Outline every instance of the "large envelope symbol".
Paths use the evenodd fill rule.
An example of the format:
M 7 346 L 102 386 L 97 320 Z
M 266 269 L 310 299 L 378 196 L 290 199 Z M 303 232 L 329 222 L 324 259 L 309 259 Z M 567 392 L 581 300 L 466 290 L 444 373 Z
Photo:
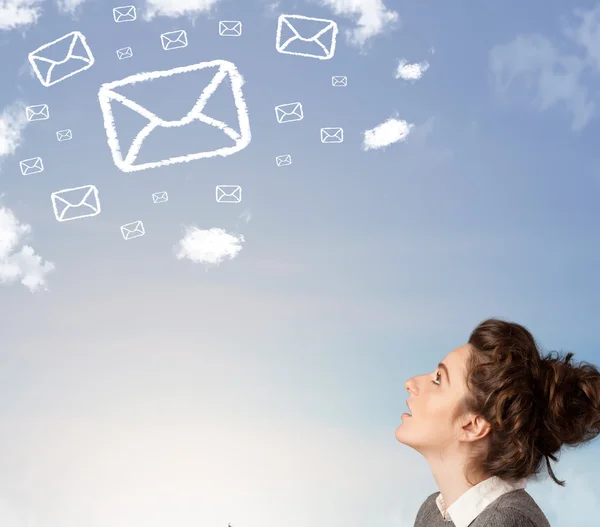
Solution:
M 343 143 L 343 129 L 338 127 L 332 127 L 330 128 L 321 128 L 321 143 Z
M 216 201 L 220 203 L 240 203 L 242 199 L 242 190 L 241 186 L 237 185 L 216 185 Z
M 297 15 L 287 15 L 283 14 L 279 16 L 276 37 L 276 49 L 279 53 L 295 55 L 320 59 L 325 60 L 330 59 L 334 56 L 338 31 L 338 26 L 333 20 L 308 17 Z M 304 34 L 293 24 L 295 23 L 299 27 L 302 21 L 309 21 L 315 23 L 321 28 L 317 32 L 313 31 Z M 283 31 L 291 35 L 284 40 Z M 316 51 L 319 47 L 322 51 Z
M 219 36 L 233 36 L 237 37 L 241 36 L 242 32 L 242 25 L 241 21 L 219 21 Z
M 121 226 L 121 231 L 124 239 L 127 240 L 141 236 L 145 235 L 145 230 L 142 221 L 135 221 L 128 224 Z
M 63 80 L 88 69 L 94 64 L 94 58 L 83 34 L 77 31 L 75 31 L 48 43 L 43 45 L 28 55 L 29 60 L 37 77 L 43 86 L 48 87 L 53 85 Z M 64 41 L 69 41 L 69 46 L 65 57 L 59 60 L 51 59 L 44 56 L 45 54 L 52 55 L 64 45 Z M 79 55 L 74 52 L 75 46 L 81 44 L 84 50 L 84 55 Z M 72 68 L 74 64 L 80 67 L 73 71 Z M 60 67 L 69 62 L 69 67 Z
M 118 23 L 132 21 L 136 21 L 136 10 L 135 6 L 122 6 L 113 8 L 113 15 L 114 21 Z
M 241 150 L 248 146 L 251 140 L 251 134 L 248 114 L 242 91 L 243 79 L 233 63 L 221 59 L 163 71 L 136 74 L 121 80 L 108 83 L 101 86 L 98 96 L 103 115 L 108 142 L 115 165 L 124 172 L 131 172 L 199 159 L 220 156 L 225 157 Z M 216 73 L 210 83 L 201 92 L 195 104 L 187 114 L 179 120 L 173 121 L 164 120 L 148 109 L 118 93 L 115 90 L 123 86 L 133 86 L 138 83 L 150 82 L 154 79 L 184 74 L 207 68 L 215 68 Z M 158 127 L 167 128 L 184 127 L 189 124 L 198 121 L 219 129 L 236 144 L 208 151 L 196 151 L 184 156 L 172 157 L 154 162 L 135 164 L 139 152 L 144 140 Z M 123 158 L 113 116 L 112 105 L 117 102 L 122 104 L 150 121 L 137 135 Z M 237 112 L 237 117 L 240 133 L 224 122 L 213 118 L 203 113 L 205 105 L 217 87 L 228 78 Z
M 61 222 L 88 217 L 97 216 L 101 211 L 99 198 L 97 188 L 93 185 L 86 185 L 78 187 L 60 190 L 52 193 L 51 197 L 54 213 L 57 221 Z
M 34 121 L 45 120 L 49 119 L 49 110 L 48 105 L 44 104 L 40 105 L 35 105 L 26 107 L 26 116 L 29 121 Z
M 188 43 L 186 30 L 177 30 L 167 33 L 161 34 L 161 40 L 162 46 L 164 50 L 169 50 L 187 47 Z
M 301 102 L 295 102 L 293 103 L 288 103 L 276 106 L 275 109 L 277 121 L 281 124 L 283 123 L 299 121 L 303 119 L 303 108 Z
M 30 175 L 40 173 L 44 170 L 42 159 L 39 156 L 34 158 L 27 159 L 20 162 L 20 167 L 22 175 Z

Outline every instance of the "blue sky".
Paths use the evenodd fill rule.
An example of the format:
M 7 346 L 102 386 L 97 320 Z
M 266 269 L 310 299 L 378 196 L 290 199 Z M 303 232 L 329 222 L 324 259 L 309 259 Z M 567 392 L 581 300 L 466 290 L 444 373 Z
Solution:
M 90 0 L 0 0 L 0 52 L 3 81 L 0 87 L 0 277 L 1 352 L 0 385 L 0 524 L 15 527 L 226 525 L 255 527 L 331 524 L 409 527 L 423 499 L 437 489 L 425 461 L 393 438 L 406 400 L 405 379 L 430 370 L 450 351 L 463 343 L 479 321 L 493 315 L 526 324 L 546 350 L 574 350 L 577 359 L 599 364 L 598 299 L 600 159 L 597 152 L 600 4 L 534 0 L 524 5 L 493 4 L 319 0 L 270 2 L 233 0 L 137 1 L 138 20 L 116 25 L 111 9 L 129 2 Z M 241 74 L 252 134 L 251 144 L 236 154 L 127 173 L 114 166 L 97 97 L 100 85 L 142 72 L 166 70 L 212 60 L 230 60 Z M 596 515 L 599 445 L 564 453 L 554 470 L 566 489 L 546 479 L 527 486 L 555 527 L 589 523 Z M 276 53 L 274 36 L 281 13 L 333 19 L 340 29 L 334 58 L 321 60 Z M 26 58 L 31 51 L 72 31 L 83 32 L 96 60 L 91 68 L 50 87 L 41 86 Z M 234 257 L 212 265 L 175 257 L 186 233 L 222 228 L 230 237 Z M 102 210 L 97 216 L 57 223 L 49 194 L 90 183 L 98 187 Z M 174 118 L 195 96 L 196 81 L 179 83 L 176 93 L 152 88 L 139 97 Z M 411 132 L 389 147 L 364 150 L 364 133 L 391 119 L 405 124 Z M 277 124 L 274 106 L 297 101 L 306 114 L 301 122 Z M 188 33 L 189 47 L 163 52 L 160 34 L 183 29 Z M 242 185 L 242 204 L 216 203 L 215 185 Z M 430 65 L 418 80 L 397 79 L 398 63 Z M 151 150 L 194 147 L 194 140 L 180 135 L 155 143 Z M 320 144 L 320 127 L 343 127 L 343 144 Z M 219 20 L 241 20 L 241 38 L 219 37 Z M 125 242 L 119 226 L 141 219 L 146 235 Z M 47 103 L 50 119 L 27 123 L 24 107 Z M 19 160 L 42 157 L 44 173 L 21 176 Z M 212 107 L 219 116 L 232 117 L 231 101 L 224 95 Z M 130 114 L 119 121 L 129 138 L 138 123 Z M 134 57 L 119 62 L 115 50 L 131 45 Z M 292 154 L 292 166 L 276 167 L 275 155 Z M 331 75 L 347 75 L 348 87 L 331 87 Z M 154 205 L 151 193 L 167 190 L 170 201 Z M 69 128 L 73 140 L 58 143 L 55 131 Z

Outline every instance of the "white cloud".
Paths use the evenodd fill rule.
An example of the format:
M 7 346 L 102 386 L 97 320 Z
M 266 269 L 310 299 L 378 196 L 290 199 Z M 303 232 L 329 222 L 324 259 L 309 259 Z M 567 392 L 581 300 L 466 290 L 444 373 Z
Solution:
M 427 61 L 423 61 L 419 63 L 415 63 L 409 64 L 405 59 L 401 59 L 398 64 L 397 68 L 394 75 L 396 79 L 413 80 L 417 80 L 421 78 L 424 73 L 428 70 L 430 66 Z
M 0 159 L 13 154 L 19 146 L 21 141 L 22 131 L 28 123 L 25 113 L 25 107 L 22 103 L 18 102 L 4 109 L 0 115 Z
M 346 32 L 347 39 L 351 43 L 359 46 L 363 46 L 367 40 L 383 32 L 388 28 L 392 28 L 399 19 L 398 13 L 387 8 L 382 0 L 319 0 L 322 5 L 331 9 L 335 14 L 349 17 L 356 18 L 358 27 L 352 30 Z
M 247 223 L 249 223 L 253 216 L 251 210 L 249 209 L 245 209 L 240 215 L 238 218 L 246 222 Z
M 226 259 L 232 259 L 238 255 L 242 248 L 241 243 L 245 242 L 243 235 L 236 236 L 228 233 L 224 230 L 219 228 L 214 228 L 206 230 L 199 229 L 195 227 L 186 227 L 185 237 L 179 242 L 176 258 L 181 259 L 186 258 L 196 263 L 202 263 L 212 265 L 217 265 Z
M 496 90 L 500 96 L 506 98 L 510 87 L 514 87 L 517 81 L 522 81 L 521 87 L 529 91 L 528 99 L 541 111 L 557 106 L 562 106 L 571 117 L 572 130 L 582 130 L 596 114 L 597 102 L 584 81 L 585 74 L 589 72 L 596 74 L 600 73 L 600 4 L 595 8 L 588 11 L 575 10 L 575 24 L 564 28 L 563 32 L 566 38 L 577 45 L 581 49 L 576 53 L 562 52 L 557 45 L 541 34 L 520 35 L 508 43 L 495 46 L 490 53 L 490 67 L 495 80 Z M 527 95 L 527 91 L 520 92 Z
M 57 6 L 61 12 L 69 14 L 73 14 L 79 6 L 86 2 L 88 0 L 56 0 Z
M 364 132 L 363 148 L 365 151 L 373 149 L 379 149 L 390 145 L 397 142 L 406 140 L 414 125 L 410 124 L 403 120 L 399 120 L 394 118 L 391 118 L 372 129 Z
M 162 16 L 174 18 L 184 16 L 193 16 L 200 13 L 209 12 L 216 5 L 219 0 L 146 0 L 146 4 L 144 16 L 145 20 L 150 20 L 157 16 Z
M 0 210 L 0 283 L 13 283 L 20 279 L 21 283 L 33 292 L 41 288 L 46 288 L 46 274 L 54 270 L 55 266 L 50 262 L 43 262 L 42 258 L 36 254 L 32 247 L 26 245 L 17 250 L 22 238 L 31 233 L 31 227 L 18 221 L 13 212 L 3 206 Z
M 11 30 L 22 26 L 26 26 L 35 23 L 38 19 L 41 13 L 41 4 L 44 0 L 0 0 L 0 30 Z

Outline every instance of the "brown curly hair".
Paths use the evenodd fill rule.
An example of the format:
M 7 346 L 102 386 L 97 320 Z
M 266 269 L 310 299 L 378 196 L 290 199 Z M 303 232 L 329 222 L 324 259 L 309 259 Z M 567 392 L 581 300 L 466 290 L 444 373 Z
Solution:
M 544 458 L 550 476 L 557 484 L 564 486 L 566 482 L 556 479 L 549 460 L 557 461 L 556 455 L 563 445 L 576 446 L 589 442 L 600 434 L 600 373 L 597 367 L 588 363 L 571 364 L 572 352 L 563 357 L 555 351 L 543 357 L 535 340 L 529 330 L 518 324 L 492 318 L 482 322 L 473 330 L 468 341 L 472 349 L 467 364 L 467 386 L 469 394 L 455 416 L 465 411 L 481 416 L 492 426 L 488 438 L 488 448 L 482 452 L 476 452 L 469 461 L 467 473 L 474 467 L 491 476 L 497 476 L 506 480 L 517 480 L 539 475 Z

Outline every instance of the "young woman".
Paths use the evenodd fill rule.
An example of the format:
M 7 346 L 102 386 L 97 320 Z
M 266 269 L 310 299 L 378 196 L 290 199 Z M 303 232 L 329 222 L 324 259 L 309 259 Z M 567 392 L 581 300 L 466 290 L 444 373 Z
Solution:
M 563 358 L 552 353 L 542 357 L 531 333 L 522 325 L 489 318 L 477 326 L 466 344 L 449 353 L 433 372 L 409 379 L 405 386 L 410 395 L 407 401 L 410 413 L 402 415 L 402 422 L 396 431 L 397 440 L 421 453 L 429 464 L 440 491 L 429 496 L 418 511 L 414 527 L 550 527 L 547 518 L 525 489 L 527 479 L 540 473 L 544 460 L 550 475 L 557 484 L 564 486 L 564 481 L 557 480 L 550 465 L 563 445 L 577 445 L 590 441 L 600 434 L 600 372 L 592 364 L 571 364 L 572 352 Z

